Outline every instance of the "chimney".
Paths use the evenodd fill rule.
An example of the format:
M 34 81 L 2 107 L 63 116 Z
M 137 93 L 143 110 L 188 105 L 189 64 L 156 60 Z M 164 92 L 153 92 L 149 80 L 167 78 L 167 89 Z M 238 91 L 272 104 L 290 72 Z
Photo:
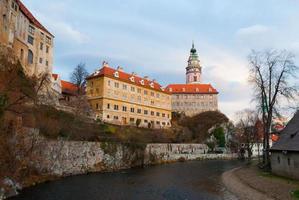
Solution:
M 132 71 L 132 76 L 137 76 L 137 73 L 133 72 Z
M 120 66 L 118 66 L 117 69 L 117 71 L 123 72 L 123 68 Z
M 108 62 L 104 61 L 102 63 L 102 67 L 109 67 Z
M 148 81 L 150 81 L 150 80 L 149 76 L 144 76 L 144 79 Z

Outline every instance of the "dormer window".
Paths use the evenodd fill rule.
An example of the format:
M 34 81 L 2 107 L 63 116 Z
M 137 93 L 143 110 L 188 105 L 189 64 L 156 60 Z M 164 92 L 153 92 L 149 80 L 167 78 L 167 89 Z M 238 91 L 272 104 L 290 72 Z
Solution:
M 131 76 L 130 79 L 131 82 L 135 82 L 135 77 L 133 76 Z
M 117 71 L 114 72 L 114 77 L 119 78 L 119 72 Z
M 150 84 L 151 89 L 152 88 L 154 88 L 154 83 L 152 81 Z
M 143 78 L 140 82 L 141 85 L 144 85 L 144 81 Z
M 185 88 L 182 88 L 182 91 L 185 92 Z

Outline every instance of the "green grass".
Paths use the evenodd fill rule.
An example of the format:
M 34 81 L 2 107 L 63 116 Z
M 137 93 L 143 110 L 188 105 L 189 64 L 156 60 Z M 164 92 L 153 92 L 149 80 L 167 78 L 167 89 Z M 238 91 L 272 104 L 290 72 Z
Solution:
M 299 182 L 293 179 L 281 176 L 275 175 L 273 173 L 269 172 L 259 172 L 259 176 L 260 176 L 273 179 L 285 181 L 289 183 L 298 184 L 299 186 Z
M 294 199 L 295 200 L 299 200 L 299 190 L 294 190 L 296 191 L 292 191 L 291 194 Z

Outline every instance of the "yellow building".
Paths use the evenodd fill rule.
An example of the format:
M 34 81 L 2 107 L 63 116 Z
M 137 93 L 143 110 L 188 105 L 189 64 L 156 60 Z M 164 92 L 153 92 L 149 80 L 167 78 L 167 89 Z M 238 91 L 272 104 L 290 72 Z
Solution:
M 103 67 L 95 72 L 87 78 L 87 96 L 90 103 L 98 118 L 106 122 L 115 124 L 126 125 L 136 125 L 136 121 L 140 122 L 140 126 L 145 127 L 162 128 L 171 126 L 171 95 L 163 89 L 155 80 L 151 80 L 147 77 L 142 78 L 133 73 L 131 74 L 125 73 L 121 67 L 114 69 L 110 67 L 105 63 L 104 63 Z
M 32 14 L 25 6 L 20 0 L 4 0 L 0 2 L 0 10 L 2 19 L 0 21 L 0 40 L 1 44 L 12 48 L 20 60 L 25 69 L 26 74 L 31 75 L 29 76 L 35 75 L 37 76 L 44 73 L 52 73 L 53 53 L 53 43 L 54 37 Z

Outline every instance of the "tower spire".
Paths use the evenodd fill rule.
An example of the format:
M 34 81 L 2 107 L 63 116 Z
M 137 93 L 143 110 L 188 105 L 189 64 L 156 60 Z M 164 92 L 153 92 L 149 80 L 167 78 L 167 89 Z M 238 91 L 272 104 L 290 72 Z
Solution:
M 198 56 L 197 51 L 194 44 L 194 40 L 192 40 L 192 47 L 190 51 L 190 55 L 188 61 L 188 65 L 186 68 L 186 83 L 200 83 L 201 81 L 201 69 L 200 62 Z

